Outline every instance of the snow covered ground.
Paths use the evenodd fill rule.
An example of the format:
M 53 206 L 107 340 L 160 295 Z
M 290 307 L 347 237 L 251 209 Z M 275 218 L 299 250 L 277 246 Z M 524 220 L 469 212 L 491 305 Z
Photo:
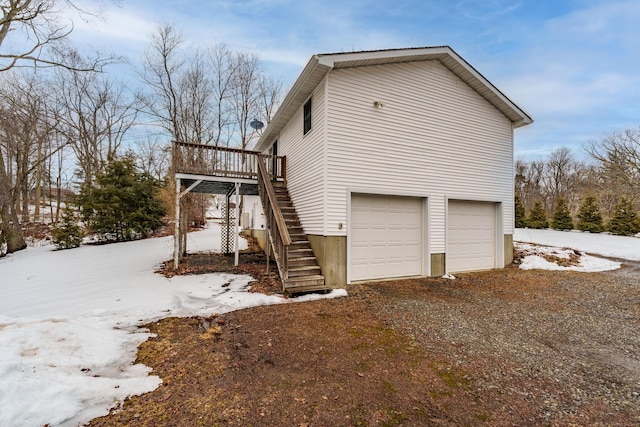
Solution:
M 514 240 L 518 248 L 531 255 L 525 257 L 520 267 L 526 269 L 570 270 L 591 272 L 596 271 L 605 271 L 620 268 L 620 263 L 602 258 L 591 256 L 595 255 L 636 261 L 640 261 L 640 238 L 634 237 L 617 236 L 605 234 L 586 233 L 578 231 L 566 231 L 527 229 L 515 229 Z M 557 258 L 567 260 L 572 255 L 578 255 L 579 264 L 570 266 L 562 266 L 544 259 L 544 255 L 551 255 Z M 545 246 L 538 247 L 527 243 Z
M 614 261 L 589 255 L 583 252 L 572 249 L 566 249 L 554 247 L 542 246 L 517 242 L 515 247 L 526 255 L 520 264 L 520 268 L 526 270 L 538 269 L 551 270 L 567 270 L 585 272 L 596 272 L 614 270 L 621 267 L 621 263 Z
M 636 237 L 618 236 L 599 233 L 590 233 L 578 231 L 559 231 L 547 229 L 543 230 L 529 229 L 516 229 L 514 235 L 514 241 L 530 243 L 535 243 L 541 245 L 560 247 L 561 248 L 566 247 L 595 255 L 601 255 L 606 257 L 623 259 L 636 261 L 640 261 L 640 238 Z
M 150 336 L 139 325 L 170 316 L 210 315 L 258 305 L 283 303 L 291 300 L 248 292 L 250 277 L 226 274 L 212 274 L 174 277 L 170 279 L 153 272 L 155 267 L 172 256 L 173 238 L 160 238 L 99 246 L 87 246 L 65 251 L 54 251 L 51 246 L 30 248 L 0 259 L 0 427 L 56 425 L 77 426 L 103 414 L 130 395 L 151 391 L 161 383 L 161 379 L 149 374 L 149 367 L 133 364 L 137 346 Z M 189 252 L 220 249 L 220 226 L 210 222 L 206 230 L 188 234 Z M 346 295 L 345 291 L 337 290 L 325 296 L 316 295 L 294 299 L 298 301 Z

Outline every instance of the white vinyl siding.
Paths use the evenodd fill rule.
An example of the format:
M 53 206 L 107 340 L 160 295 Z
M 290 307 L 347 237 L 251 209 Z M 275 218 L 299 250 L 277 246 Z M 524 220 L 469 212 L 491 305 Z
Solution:
M 496 228 L 497 208 L 495 203 L 451 200 L 448 202 L 447 225 L 447 237 L 446 270 L 451 273 L 489 269 L 497 267 L 497 254 L 496 247 L 497 243 Z
M 325 101 L 324 82 L 321 82 L 312 95 L 312 122 L 310 131 L 303 135 L 303 105 L 297 111 L 281 132 L 278 141 L 278 155 L 287 157 L 287 172 L 288 188 L 305 233 L 322 235 L 324 230 L 325 213 L 324 200 L 326 188 L 325 183 L 325 160 L 324 107 Z
M 512 175 L 513 147 L 511 122 L 487 101 L 437 61 L 417 62 L 332 70 L 328 76 L 328 81 L 326 201 L 326 218 L 325 235 L 346 235 L 346 229 L 338 226 L 347 221 L 347 196 L 349 188 L 375 188 L 382 194 L 429 194 L 430 198 L 430 253 L 445 253 L 446 199 L 453 198 L 501 202 L 504 210 L 504 233 L 512 233 L 513 180 Z M 373 101 L 380 101 L 384 108 L 374 108 Z
M 351 280 L 356 281 L 361 280 L 422 275 L 423 269 L 423 251 L 425 246 L 422 241 L 423 212 L 422 212 L 423 200 L 418 198 L 401 197 L 365 194 L 353 194 L 351 202 L 350 255 L 350 264 Z

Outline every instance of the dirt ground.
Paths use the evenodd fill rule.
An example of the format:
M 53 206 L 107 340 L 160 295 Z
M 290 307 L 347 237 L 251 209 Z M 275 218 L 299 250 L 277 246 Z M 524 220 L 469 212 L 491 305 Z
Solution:
M 640 426 L 640 277 L 636 266 L 615 272 L 595 273 L 524 271 L 514 268 L 461 275 L 454 280 L 428 278 L 348 285 L 349 297 L 311 302 L 258 307 L 206 318 L 169 318 L 146 326 L 156 336 L 140 346 L 137 362 L 149 365 L 164 382 L 154 392 L 132 397 L 106 417 L 93 420 L 90 426 L 217 426 L 611 426 Z M 183 274 L 210 267 L 198 257 L 186 260 Z M 254 284 L 264 291 L 278 290 L 278 279 L 264 275 L 265 284 Z M 241 271 L 264 269 L 263 259 L 257 258 Z M 212 263 L 233 270 L 223 255 Z

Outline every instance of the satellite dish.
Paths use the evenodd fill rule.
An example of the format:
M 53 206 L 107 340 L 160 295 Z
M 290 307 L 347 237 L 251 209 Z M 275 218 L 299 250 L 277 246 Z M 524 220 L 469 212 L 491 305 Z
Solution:
M 253 129 L 258 130 L 263 128 L 264 127 L 264 123 L 256 119 L 255 119 L 250 122 L 250 125 Z

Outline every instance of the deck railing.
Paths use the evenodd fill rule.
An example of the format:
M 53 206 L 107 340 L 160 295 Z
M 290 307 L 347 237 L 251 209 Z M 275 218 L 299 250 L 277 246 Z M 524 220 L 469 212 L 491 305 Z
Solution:
M 276 254 L 276 259 L 281 278 L 283 285 L 288 276 L 288 251 L 291 244 L 291 239 L 283 216 L 277 201 L 275 191 L 272 185 L 266 163 L 269 159 L 264 155 L 264 161 L 258 161 L 258 188 L 265 215 L 265 223 Z
M 208 145 L 179 142 L 173 142 L 173 163 L 175 172 L 189 174 L 258 180 L 258 161 L 263 159 L 266 170 L 272 180 L 282 181 L 286 182 L 286 157 L 264 154 L 254 151 Z

